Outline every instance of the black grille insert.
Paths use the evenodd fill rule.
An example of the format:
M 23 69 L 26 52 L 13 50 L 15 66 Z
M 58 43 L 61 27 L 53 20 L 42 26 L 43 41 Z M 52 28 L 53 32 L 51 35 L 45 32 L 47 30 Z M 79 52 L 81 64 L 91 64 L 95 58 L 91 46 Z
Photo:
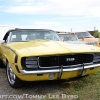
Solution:
M 80 64 L 93 62 L 93 54 L 71 54 L 69 55 L 61 55 L 49 56 L 45 56 L 39 57 L 39 63 L 40 67 L 48 67 L 59 66 L 64 65 L 62 66 L 75 65 Z

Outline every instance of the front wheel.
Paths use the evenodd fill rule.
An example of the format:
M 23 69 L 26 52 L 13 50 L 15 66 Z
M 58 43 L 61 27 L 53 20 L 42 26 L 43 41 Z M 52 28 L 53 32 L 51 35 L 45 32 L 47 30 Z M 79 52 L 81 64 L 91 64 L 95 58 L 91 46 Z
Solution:
M 6 71 L 8 83 L 9 83 L 11 87 L 16 88 L 20 87 L 24 84 L 23 83 L 15 74 L 10 66 L 10 64 L 8 62 L 7 65 Z

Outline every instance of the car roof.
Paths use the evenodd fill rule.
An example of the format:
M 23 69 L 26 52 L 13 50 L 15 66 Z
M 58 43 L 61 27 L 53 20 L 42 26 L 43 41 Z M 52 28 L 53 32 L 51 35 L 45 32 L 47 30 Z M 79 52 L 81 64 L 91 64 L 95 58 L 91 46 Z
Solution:
M 83 31 L 81 32 L 74 32 L 77 33 L 84 33 L 88 32 L 89 33 L 88 31 Z
M 23 31 L 28 30 L 41 31 L 52 31 L 54 30 L 46 29 L 24 29 L 17 28 L 9 30 L 8 29 L 7 34 L 8 32 L 17 31 Z

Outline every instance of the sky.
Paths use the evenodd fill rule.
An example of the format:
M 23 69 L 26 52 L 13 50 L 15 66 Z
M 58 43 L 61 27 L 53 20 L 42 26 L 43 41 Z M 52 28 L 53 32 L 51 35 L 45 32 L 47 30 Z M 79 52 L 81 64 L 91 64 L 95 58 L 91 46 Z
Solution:
M 0 25 L 12 26 L 20 28 L 24 28 L 39 29 L 50 29 L 58 31 L 91 31 L 95 29 L 100 30 L 100 0 L 0 0 Z

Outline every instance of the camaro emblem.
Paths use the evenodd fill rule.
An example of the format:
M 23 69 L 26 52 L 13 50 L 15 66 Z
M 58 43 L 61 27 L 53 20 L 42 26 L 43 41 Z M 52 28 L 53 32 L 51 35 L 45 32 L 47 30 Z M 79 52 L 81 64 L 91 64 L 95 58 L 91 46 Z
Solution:
M 66 61 L 74 61 L 76 59 L 74 58 L 66 58 Z

